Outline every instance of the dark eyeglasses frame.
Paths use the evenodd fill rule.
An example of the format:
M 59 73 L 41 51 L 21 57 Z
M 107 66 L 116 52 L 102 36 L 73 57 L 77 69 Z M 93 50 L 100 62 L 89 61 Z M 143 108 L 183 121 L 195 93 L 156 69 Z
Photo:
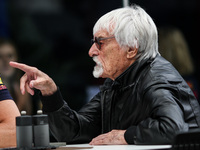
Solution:
M 102 38 L 95 37 L 94 39 L 91 39 L 91 43 L 93 46 L 94 42 L 96 46 L 100 51 L 101 49 L 101 44 L 103 44 L 99 41 L 110 39 L 115 38 L 113 35 L 112 37 L 108 37 Z

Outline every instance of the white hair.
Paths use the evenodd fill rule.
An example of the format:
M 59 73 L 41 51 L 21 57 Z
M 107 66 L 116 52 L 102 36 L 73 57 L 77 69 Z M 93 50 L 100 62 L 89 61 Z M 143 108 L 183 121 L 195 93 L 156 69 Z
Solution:
M 116 40 L 120 46 L 120 47 L 127 46 L 133 48 L 135 47 L 138 48 L 138 52 L 136 56 L 136 59 L 143 60 L 141 59 L 154 58 L 158 53 L 159 55 L 158 48 L 158 37 L 157 28 L 151 17 L 140 7 L 136 5 L 132 5 L 134 6 L 116 9 L 110 12 L 109 12 L 100 18 L 96 23 L 93 29 L 93 34 L 94 34 L 98 31 L 103 30 L 107 30 L 107 31 L 110 35 L 114 35 Z

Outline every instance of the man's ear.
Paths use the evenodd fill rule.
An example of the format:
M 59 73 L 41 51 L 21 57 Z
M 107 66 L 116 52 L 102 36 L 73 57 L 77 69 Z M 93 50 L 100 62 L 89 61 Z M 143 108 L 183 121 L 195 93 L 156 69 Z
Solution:
M 130 59 L 134 58 L 136 55 L 138 51 L 139 50 L 135 47 L 136 48 L 129 48 L 127 51 L 127 58 Z

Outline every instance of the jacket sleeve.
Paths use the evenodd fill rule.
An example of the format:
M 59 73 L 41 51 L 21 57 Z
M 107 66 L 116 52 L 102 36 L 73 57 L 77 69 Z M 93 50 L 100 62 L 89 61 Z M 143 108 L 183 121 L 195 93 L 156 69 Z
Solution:
M 59 89 L 58 90 L 58 91 L 52 95 L 47 97 L 41 97 L 41 98 L 43 105 L 43 111 L 47 114 L 48 114 L 50 130 L 56 139 L 59 141 L 70 143 L 79 143 L 90 142 L 92 138 L 93 138 L 100 134 L 101 130 L 101 116 L 100 109 L 101 111 L 100 104 L 100 94 L 98 94 L 87 104 L 78 112 L 75 111 L 71 109 L 68 105 L 63 99 Z
M 125 138 L 128 144 L 167 144 L 171 143 L 173 139 L 176 132 L 179 131 L 187 131 L 188 129 L 188 125 L 184 120 L 184 112 L 180 102 L 179 103 L 178 95 L 177 91 L 161 85 L 157 86 L 156 85 L 150 88 L 142 94 L 141 102 L 144 103 L 142 110 L 145 110 L 140 113 L 146 113 L 146 118 L 138 124 L 130 127 L 126 130 L 125 134 Z

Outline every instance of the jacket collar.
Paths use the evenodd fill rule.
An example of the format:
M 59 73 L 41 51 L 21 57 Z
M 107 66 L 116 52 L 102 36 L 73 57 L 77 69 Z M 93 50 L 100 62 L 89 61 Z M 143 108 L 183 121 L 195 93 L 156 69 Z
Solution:
M 105 81 L 103 86 L 100 87 L 101 92 L 102 90 L 111 89 L 121 88 L 133 85 L 137 80 L 138 77 L 141 73 L 146 67 L 147 65 L 151 65 L 149 64 L 155 59 L 147 59 L 139 61 L 137 60 L 130 66 L 120 75 L 114 80 L 114 81 L 110 79 L 106 79 L 106 81 Z

